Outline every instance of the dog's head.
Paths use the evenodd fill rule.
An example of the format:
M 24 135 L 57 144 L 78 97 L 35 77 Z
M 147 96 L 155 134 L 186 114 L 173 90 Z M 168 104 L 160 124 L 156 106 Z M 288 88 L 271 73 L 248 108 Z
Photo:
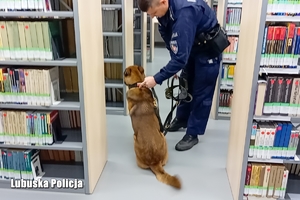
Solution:
M 125 85 L 132 85 L 134 84 L 143 82 L 145 78 L 144 70 L 143 67 L 136 65 L 132 65 L 127 67 L 124 72 L 124 81 Z

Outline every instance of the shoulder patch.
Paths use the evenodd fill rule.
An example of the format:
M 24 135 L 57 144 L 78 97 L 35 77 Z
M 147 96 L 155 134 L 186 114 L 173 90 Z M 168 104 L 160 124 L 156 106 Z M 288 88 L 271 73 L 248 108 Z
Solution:
M 173 35 L 171 37 L 172 39 L 178 37 L 178 33 L 176 32 L 171 34 Z
M 174 54 L 177 54 L 178 50 L 178 48 L 177 41 L 175 40 L 171 40 L 170 43 L 170 47 Z

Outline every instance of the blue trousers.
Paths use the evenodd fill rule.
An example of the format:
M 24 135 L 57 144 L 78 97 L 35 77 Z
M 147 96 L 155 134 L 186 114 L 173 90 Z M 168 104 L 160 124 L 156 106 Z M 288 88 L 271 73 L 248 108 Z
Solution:
M 186 78 L 188 83 L 188 92 L 193 96 L 193 100 L 189 103 L 183 102 L 183 100 L 177 108 L 176 116 L 179 121 L 187 122 L 187 129 L 186 134 L 195 135 L 203 135 L 205 132 L 208 120 L 210 114 L 215 87 L 217 78 L 219 73 L 221 56 L 213 59 L 209 60 L 204 59 L 199 56 L 191 56 L 187 64 L 181 72 L 180 76 Z

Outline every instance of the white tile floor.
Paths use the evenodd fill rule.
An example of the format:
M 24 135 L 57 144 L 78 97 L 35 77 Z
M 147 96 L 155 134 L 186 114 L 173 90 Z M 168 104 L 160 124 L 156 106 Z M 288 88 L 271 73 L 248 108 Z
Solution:
M 232 198 L 225 168 L 226 162 L 227 144 L 229 129 L 229 121 L 217 120 L 219 121 L 210 120 L 207 129 L 205 136 L 200 137 L 200 143 L 189 151 L 183 152 L 179 152 L 175 151 L 174 146 L 182 137 L 185 132 L 168 133 L 167 138 L 169 149 L 169 161 L 165 169 L 169 174 L 178 174 L 182 181 L 183 186 L 182 190 L 177 191 L 168 186 L 157 181 L 153 174 L 149 171 L 141 170 L 136 166 L 133 148 L 132 129 L 129 116 L 107 115 L 108 138 L 109 148 L 108 161 L 93 195 L 41 192 L 9 190 L 0 190 L 1 200 L 31 200 L 35 199 L 52 200 L 65 200 L 69 196 L 73 200 L 118 200 L 122 199 L 139 200 L 165 200 L 170 199 L 174 200 L 178 199 L 199 200 L 231 200 Z M 156 49 L 155 52 L 154 62 L 148 65 L 148 75 L 153 74 L 168 62 L 169 55 L 166 49 Z M 164 90 L 166 83 L 155 88 L 160 100 L 160 109 L 162 120 L 164 120 L 170 108 L 169 101 L 164 96 Z M 118 122 L 119 129 L 114 125 Z

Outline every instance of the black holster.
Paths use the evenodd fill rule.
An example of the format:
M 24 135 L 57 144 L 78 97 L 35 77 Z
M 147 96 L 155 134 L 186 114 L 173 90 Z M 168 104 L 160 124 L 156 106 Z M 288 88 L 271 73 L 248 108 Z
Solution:
M 225 30 L 218 24 L 209 32 L 207 33 L 201 33 L 197 35 L 196 36 L 195 41 L 195 45 L 199 46 L 201 49 L 209 54 L 209 57 L 213 58 L 214 57 L 218 57 L 230 44 L 228 37 Z

